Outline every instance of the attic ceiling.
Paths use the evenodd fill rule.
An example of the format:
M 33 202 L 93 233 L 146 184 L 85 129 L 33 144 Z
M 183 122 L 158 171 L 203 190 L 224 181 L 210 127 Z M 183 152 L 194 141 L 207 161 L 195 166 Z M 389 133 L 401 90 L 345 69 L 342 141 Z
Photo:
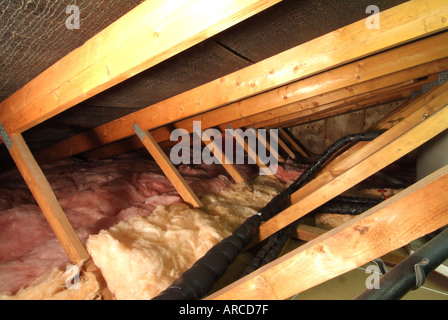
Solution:
M 125 81 L 38 125 L 23 134 L 32 152 L 117 118 L 173 96 L 255 63 L 310 40 L 367 17 L 366 7 L 374 3 L 382 11 L 404 2 L 404 0 L 362 0 L 329 1 L 325 0 L 284 0 L 278 4 L 207 40 Z M 4 100 L 36 76 L 143 1 L 139 0 L 0 0 L 0 101 Z M 65 9 L 69 5 L 77 5 L 80 11 L 80 28 L 69 30 L 64 23 L 68 16 Z M 11 161 L 5 146 L 1 145 L 0 150 L 0 172 L 11 165 Z

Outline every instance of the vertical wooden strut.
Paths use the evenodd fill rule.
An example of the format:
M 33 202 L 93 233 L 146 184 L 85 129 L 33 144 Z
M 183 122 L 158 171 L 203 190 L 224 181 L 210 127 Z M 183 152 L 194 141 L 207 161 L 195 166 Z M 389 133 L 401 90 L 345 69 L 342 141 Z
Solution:
M 0 122 L 0 134 L 8 149 L 16 165 L 56 236 L 63 247 L 70 260 L 74 264 L 78 264 L 82 262 L 84 270 L 94 273 L 100 285 L 100 293 L 104 299 L 111 299 L 112 295 L 109 291 L 105 282 L 101 274 L 94 264 L 89 254 L 74 230 L 58 201 L 49 183 L 35 159 L 28 147 L 21 134 L 17 133 L 8 135 Z
M 310 157 L 309 156 L 296 142 L 290 135 L 291 134 L 284 129 L 279 127 L 279 131 L 280 133 L 292 146 L 299 154 L 306 158 Z
M 202 204 L 200 200 L 172 163 L 170 160 L 151 135 L 147 130 L 142 130 L 136 122 L 133 127 L 134 130 L 146 148 L 157 163 L 178 192 L 184 201 L 192 205 L 193 207 L 198 208 L 202 206 Z
M 234 165 L 232 159 L 228 159 L 225 153 L 222 152 L 222 150 L 212 139 L 206 132 L 203 132 L 197 128 L 193 128 L 195 134 L 201 138 L 201 139 L 212 152 L 216 158 L 234 180 L 237 183 L 246 182 L 246 180 L 237 169 Z
M 267 140 L 267 136 L 266 138 L 259 134 L 259 133 L 253 126 L 249 126 L 249 129 L 254 130 L 254 131 L 256 138 L 264 147 L 267 150 L 276 158 L 278 162 L 282 163 L 286 161 L 282 157 L 278 152 L 278 151 L 271 147 L 270 143 Z M 277 134 L 273 136 L 271 134 L 271 139 L 274 138 L 277 140 L 277 145 L 278 145 L 282 146 L 279 138 Z M 266 131 L 269 129 L 265 129 Z
M 21 134 L 16 133 L 9 135 L 10 142 L 9 151 L 16 165 L 42 211 L 54 232 L 64 248 L 71 262 L 76 264 L 82 261 L 91 258 L 68 220 L 55 195 L 49 183 L 25 142 Z
M 234 131 L 234 136 L 236 143 L 237 143 L 245 150 L 249 157 L 251 159 L 255 162 L 260 169 L 260 173 L 261 173 L 274 179 L 277 179 L 275 175 L 270 169 L 269 167 L 262 162 L 260 160 L 256 152 L 253 147 L 246 142 L 243 136 L 236 131 Z M 231 126 L 229 124 L 228 129 L 229 129 L 233 130 Z M 254 131 L 254 136 L 252 136 L 256 139 L 257 138 Z M 254 128 L 250 128 L 251 130 L 255 130 Z

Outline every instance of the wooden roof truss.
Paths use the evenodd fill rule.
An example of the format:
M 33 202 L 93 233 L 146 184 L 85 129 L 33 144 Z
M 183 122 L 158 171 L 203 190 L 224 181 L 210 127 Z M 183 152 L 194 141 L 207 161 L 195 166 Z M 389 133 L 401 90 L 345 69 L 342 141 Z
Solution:
M 400 108 L 385 117 L 373 128 L 387 131 L 370 143 L 359 143 L 336 158 L 313 180 L 294 194 L 289 207 L 261 226 L 257 241 L 261 241 L 410 152 L 446 129 L 448 124 L 448 84 L 441 85 L 410 99 L 423 85 L 437 81 L 439 74 L 448 69 L 448 8 L 444 0 L 425 1 L 413 0 L 381 13 L 381 26 L 379 30 L 366 28 L 365 21 L 360 21 L 240 70 L 51 146 L 33 155 L 20 134 L 47 119 L 278 2 L 274 0 L 225 1 L 215 2 L 207 10 L 207 19 L 186 18 L 183 12 L 202 12 L 207 1 L 147 1 L 38 76 L 0 105 L 1 137 L 47 219 L 72 262 L 90 261 L 90 269 L 94 267 L 86 250 L 68 221 L 38 164 L 80 154 L 102 157 L 145 146 L 187 203 L 201 208 L 201 202 L 188 186 L 159 146 L 168 143 L 172 128 L 182 128 L 191 133 L 193 121 L 200 120 L 204 128 L 280 128 L 281 145 L 293 159 L 295 155 L 308 156 L 291 138 L 285 128 L 390 101 L 408 99 Z M 366 263 L 448 224 L 448 199 L 445 187 L 448 181 L 448 168 L 445 167 L 344 225 L 318 236 L 304 245 L 212 295 L 209 299 L 284 299 Z M 237 183 L 244 180 L 234 167 L 225 167 Z

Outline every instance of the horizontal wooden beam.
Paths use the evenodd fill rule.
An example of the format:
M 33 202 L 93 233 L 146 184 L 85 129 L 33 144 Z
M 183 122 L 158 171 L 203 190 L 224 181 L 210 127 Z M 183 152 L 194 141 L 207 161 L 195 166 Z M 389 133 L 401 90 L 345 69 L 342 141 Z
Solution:
M 0 104 L 0 121 L 10 133 L 20 133 L 53 116 L 138 73 L 151 67 L 198 43 L 279 2 L 281 0 L 227 0 L 216 3 L 205 0 L 156 0 L 144 2 L 116 21 L 75 50 L 67 55 Z
M 290 83 L 391 48 L 444 30 L 448 27 L 448 21 L 440 18 L 448 15 L 448 9 L 442 0 L 434 0 L 429 4 L 423 0 L 414 0 L 392 8 L 381 13 L 381 30 L 366 29 L 365 20 L 359 21 L 238 71 L 138 111 L 55 145 L 51 150 L 47 149 L 53 159 L 62 158 L 89 150 L 133 135 L 132 126 L 136 119 L 144 119 L 141 125 L 144 130 L 151 130 L 223 106 Z M 389 73 L 405 62 L 399 55 L 390 66 Z M 434 45 L 425 47 L 427 52 L 432 49 L 445 51 L 444 57 L 448 56 L 447 49 Z M 287 103 L 288 96 L 282 95 L 282 105 Z M 363 70 L 365 66 L 357 65 L 354 73 L 359 74 L 356 69 Z M 363 80 L 361 76 L 356 76 L 355 81 Z M 223 123 L 222 119 L 218 119 L 219 123 Z M 353 70 L 349 75 L 353 77 Z M 418 55 L 423 59 L 426 57 Z
M 407 118 L 359 150 L 350 157 L 346 158 L 338 164 L 309 182 L 291 196 L 292 205 L 263 224 L 260 228 L 259 236 L 257 241 L 261 241 L 345 191 L 418 147 L 441 132 L 447 129 L 448 125 L 448 84 L 439 87 L 439 94 L 431 100 L 424 99 L 426 104 Z
M 243 300 L 248 299 L 286 299 L 292 296 L 376 259 L 448 224 L 448 198 L 446 190 L 448 183 L 448 165 L 396 195 L 346 223 L 322 235 L 211 295 L 207 299 Z

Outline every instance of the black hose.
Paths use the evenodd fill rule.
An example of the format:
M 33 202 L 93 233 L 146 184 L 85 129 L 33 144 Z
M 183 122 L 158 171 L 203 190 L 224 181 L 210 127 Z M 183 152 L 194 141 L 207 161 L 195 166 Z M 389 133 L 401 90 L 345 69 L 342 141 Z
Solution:
M 287 227 L 277 232 L 268 238 L 268 241 L 266 242 L 240 276 L 240 278 L 245 276 L 277 258 L 281 252 L 289 238 L 293 235 L 293 232 L 296 228 L 297 223 L 292 223 Z M 321 212 L 354 215 L 358 215 L 368 210 L 385 199 L 357 198 L 359 197 L 341 197 L 337 197 L 325 204 L 312 211 L 315 213 Z
M 293 183 L 286 189 L 273 198 L 270 202 L 255 215 L 249 218 L 228 237 L 213 247 L 189 269 L 185 272 L 165 290 L 152 300 L 174 300 L 178 299 L 191 300 L 198 299 L 204 296 L 213 286 L 216 281 L 223 275 L 227 268 L 236 258 L 243 248 L 249 244 L 257 233 L 260 223 L 268 220 L 286 208 L 290 203 L 290 196 L 307 182 L 329 158 L 347 144 L 359 141 L 369 141 L 374 139 L 379 136 L 382 132 L 373 132 L 369 133 L 352 134 L 338 140 L 327 149 L 314 164 L 310 165 L 306 171 Z M 266 255 L 272 258 L 273 254 Z M 286 238 L 281 235 L 281 239 Z
M 385 200 L 384 198 L 375 199 L 369 198 L 347 197 L 337 197 L 332 200 L 312 211 L 318 213 L 332 213 L 354 215 L 358 215 L 370 209 Z
M 252 240 L 257 233 L 261 222 L 269 219 L 277 213 L 284 210 L 290 204 L 290 193 L 285 190 L 272 199 L 269 203 L 256 214 L 250 217 L 229 236 L 214 246 L 201 258 L 195 262 L 191 268 L 186 271 L 166 289 L 157 296 L 152 300 L 192 300 L 201 298 L 212 288 L 214 284 L 224 273 L 242 251 Z
M 382 134 L 382 131 L 378 132 L 373 132 L 353 134 L 348 135 L 339 139 L 327 148 L 325 152 L 312 164 L 308 167 L 306 171 L 289 187 L 291 194 L 296 191 L 304 185 L 323 165 L 328 159 L 342 148 L 350 143 L 362 141 L 370 141 Z
M 354 298 L 356 300 L 393 300 L 400 299 L 410 291 L 419 287 L 423 284 L 428 274 L 433 271 L 446 260 L 448 259 L 448 227 L 422 247 L 393 268 L 379 279 L 379 289 L 367 289 Z
M 320 170 L 328 160 L 332 156 L 347 144 L 360 141 L 370 141 L 379 136 L 383 132 L 369 132 L 371 133 L 352 134 L 339 139 L 334 143 L 311 165 L 305 171 L 286 191 L 291 194 L 298 190 Z M 255 257 L 245 269 L 240 277 L 243 277 L 263 266 L 276 259 L 290 237 L 297 224 L 297 220 L 276 233 L 269 238 L 267 242 L 257 254 Z M 373 199 L 365 199 L 339 196 L 334 199 L 337 203 L 331 202 L 327 203 L 327 207 L 319 208 L 334 212 L 338 210 L 343 213 L 350 214 L 359 214 L 369 209 L 379 201 Z M 343 205 L 339 203 L 340 201 L 352 203 L 349 205 Z M 358 205 L 353 205 L 355 203 Z
M 334 202 L 335 203 L 340 203 L 361 204 L 366 204 L 375 205 L 380 203 L 385 200 L 382 198 L 368 198 L 360 197 L 342 196 L 338 196 L 327 202 L 330 204 Z
M 277 259 L 281 252 L 292 235 L 292 233 L 295 229 L 296 224 L 293 223 L 277 232 L 269 237 L 266 242 L 261 249 L 257 252 L 256 256 L 252 259 L 250 263 L 244 270 L 240 277 L 241 278 L 249 274 L 263 266 Z

